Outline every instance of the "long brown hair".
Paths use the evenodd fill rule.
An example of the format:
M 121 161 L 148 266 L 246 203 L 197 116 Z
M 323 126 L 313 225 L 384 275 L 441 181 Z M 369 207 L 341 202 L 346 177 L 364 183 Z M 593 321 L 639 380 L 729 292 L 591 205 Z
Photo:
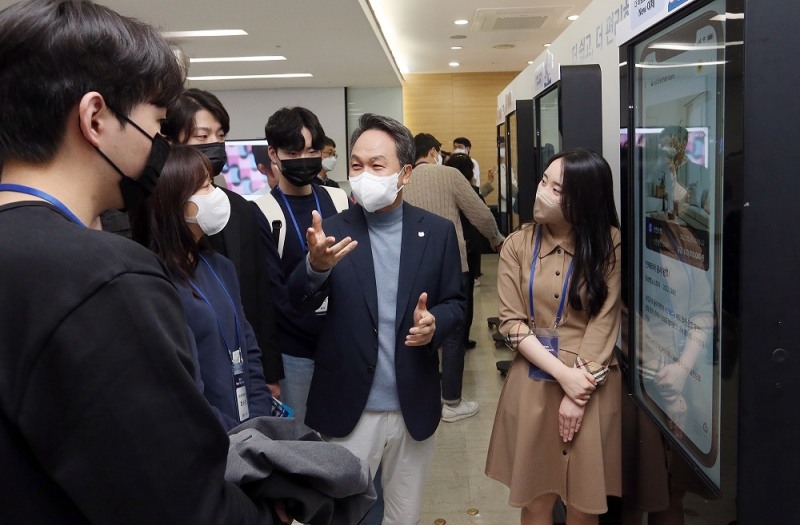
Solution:
M 133 239 L 159 255 L 173 276 L 189 281 L 194 275 L 200 250 L 209 247 L 205 235 L 197 242 L 185 221 L 184 210 L 189 198 L 206 183 L 211 172 L 211 166 L 206 156 L 194 148 L 177 144 L 172 146 L 170 153 L 151 197 L 141 206 L 130 214 Z

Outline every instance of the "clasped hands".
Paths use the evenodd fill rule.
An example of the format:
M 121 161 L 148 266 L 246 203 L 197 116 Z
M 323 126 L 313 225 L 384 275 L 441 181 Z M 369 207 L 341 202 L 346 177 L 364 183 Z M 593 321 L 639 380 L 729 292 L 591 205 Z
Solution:
M 562 399 L 559 409 L 559 434 L 564 442 L 572 441 L 575 435 L 580 429 L 586 405 L 592 392 L 596 389 L 596 381 L 592 375 L 583 369 L 564 367 L 558 378 L 559 383 L 566 394 Z

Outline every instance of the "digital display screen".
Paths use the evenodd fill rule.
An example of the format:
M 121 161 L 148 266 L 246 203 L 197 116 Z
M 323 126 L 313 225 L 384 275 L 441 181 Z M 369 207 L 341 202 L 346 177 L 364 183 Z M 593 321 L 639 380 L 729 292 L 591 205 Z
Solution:
M 719 346 L 722 257 L 721 201 L 723 164 L 725 35 L 724 25 L 713 17 L 725 12 L 725 1 L 715 2 L 634 46 L 634 114 L 632 143 L 622 144 L 632 149 L 634 236 L 633 262 L 634 278 L 632 351 L 633 395 L 710 484 L 720 490 L 720 371 Z M 625 130 L 622 141 L 629 139 Z
M 257 165 L 258 159 L 262 159 L 261 163 L 265 162 L 267 147 L 267 142 L 264 138 L 259 140 L 228 140 L 225 144 L 228 160 L 221 174 L 224 178 L 227 188 L 242 195 L 249 195 L 257 192 L 268 186 L 266 176 L 259 171 Z

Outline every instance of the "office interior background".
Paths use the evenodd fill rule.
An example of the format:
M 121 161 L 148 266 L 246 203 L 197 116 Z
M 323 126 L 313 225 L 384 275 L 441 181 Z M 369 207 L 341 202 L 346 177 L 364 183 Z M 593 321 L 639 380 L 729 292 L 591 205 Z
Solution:
M 736 333 L 731 336 L 738 364 L 719 396 L 721 476 L 714 497 L 692 499 L 686 523 L 800 523 L 800 486 L 795 473 L 800 471 L 800 424 L 794 416 L 800 395 L 796 386 L 800 363 L 797 323 L 790 319 L 800 306 L 799 258 L 794 246 L 798 236 L 796 196 L 800 190 L 787 142 L 796 132 L 796 57 L 800 5 L 790 0 L 645 0 L 227 0 L 98 0 L 102 4 L 160 28 L 175 44 L 179 58 L 188 64 L 187 86 L 215 92 L 231 115 L 230 141 L 263 139 L 265 119 L 281 106 L 305 106 L 317 114 L 327 134 L 336 141 L 340 159 L 330 177 L 346 183 L 349 134 L 363 112 L 392 115 L 415 133 L 430 132 L 448 149 L 456 136 L 468 136 L 483 176 L 498 163 L 497 135 L 520 101 L 531 101 L 559 77 L 559 66 L 598 64 L 601 70 L 602 152 L 614 172 L 616 201 L 624 222 L 635 181 L 627 178 L 626 159 L 620 152 L 620 131 L 634 128 L 627 120 L 629 88 L 624 48 L 641 36 L 708 6 L 723 7 L 725 24 L 739 24 L 734 31 L 742 37 L 728 51 L 738 59 L 739 77 L 726 82 L 727 100 L 739 100 L 738 108 L 726 103 L 725 136 L 736 137 L 743 157 L 723 192 L 734 192 L 743 216 L 735 254 L 740 270 Z M 502 378 L 490 365 L 505 352 L 495 347 L 481 317 L 495 310 L 492 284 L 481 289 L 475 320 L 479 348 L 467 356 L 466 394 L 480 401 L 482 414 L 458 427 L 443 425 L 424 515 L 425 523 L 515 523 L 504 507 L 505 490 L 482 476 L 482 463 Z M 453 470 L 442 473 L 450 465 L 465 465 L 463 476 Z M 488 204 L 497 205 L 497 191 L 486 198 Z M 15 2 L 0 0 L 0 10 Z

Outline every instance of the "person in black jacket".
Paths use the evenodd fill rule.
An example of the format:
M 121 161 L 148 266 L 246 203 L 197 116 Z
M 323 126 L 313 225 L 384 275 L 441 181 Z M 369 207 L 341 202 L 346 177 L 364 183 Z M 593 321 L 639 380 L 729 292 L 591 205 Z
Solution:
M 183 73 L 170 47 L 154 28 L 86 0 L 31 0 L 0 10 L 0 160 L 0 420 L 0 523 L 228 524 L 275 523 L 271 509 L 250 499 L 242 489 L 224 479 L 229 440 L 196 385 L 186 322 L 178 295 L 157 256 L 122 236 L 88 228 L 104 210 L 136 207 L 154 188 L 170 148 L 158 131 L 167 107 L 183 90 Z
M 261 350 L 264 375 L 273 396 L 281 397 L 280 381 L 284 378 L 283 365 L 280 352 L 275 343 L 275 321 L 273 291 L 270 279 L 266 268 L 269 227 L 263 215 L 240 195 L 223 187 L 219 188 L 227 194 L 231 207 L 231 216 L 225 228 L 219 233 L 208 237 L 213 249 L 233 262 L 238 277 L 242 302 L 247 320 L 252 327 Z M 163 125 L 163 132 L 172 142 L 191 145 L 205 154 L 211 162 L 214 176 L 219 175 L 227 160 L 225 152 L 225 138 L 230 129 L 229 115 L 217 97 L 209 92 L 197 89 L 187 89 L 167 111 L 167 118 Z

